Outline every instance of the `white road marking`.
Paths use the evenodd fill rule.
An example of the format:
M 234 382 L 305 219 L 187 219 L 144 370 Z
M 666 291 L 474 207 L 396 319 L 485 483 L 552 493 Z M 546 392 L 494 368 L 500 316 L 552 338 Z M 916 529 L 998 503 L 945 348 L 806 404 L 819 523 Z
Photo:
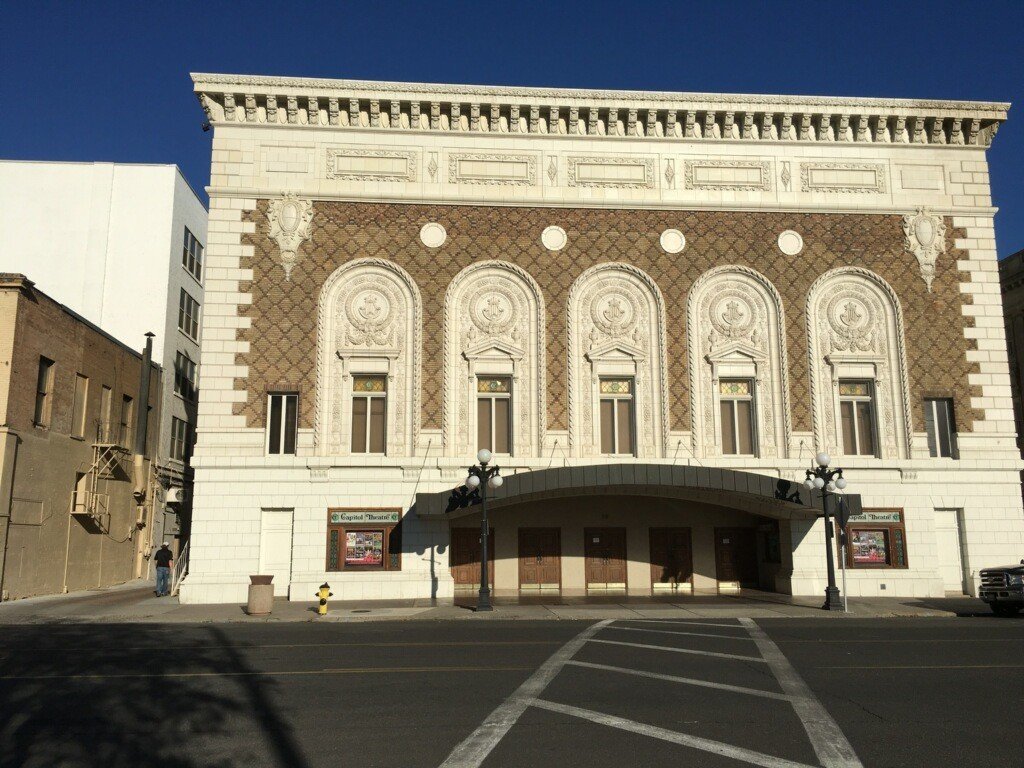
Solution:
M 616 645 L 630 647 L 665 651 L 721 658 L 739 660 L 760 663 L 766 663 L 765 659 L 759 657 L 689 649 L 673 647 L 616 641 L 593 638 L 588 642 Z
M 753 638 L 736 635 L 729 635 L 710 633 L 689 632 L 674 630 L 667 630 L 648 628 L 641 628 L 614 626 L 611 626 L 607 629 L 626 631 L 646 632 L 666 634 L 703 637 L 748 642 L 752 641 Z
M 599 724 L 696 749 L 741 761 L 765 768 L 815 768 L 815 767 L 712 740 L 677 732 L 646 724 L 598 712 L 542 700 L 535 700 L 529 703 L 535 707 L 587 720 Z
M 600 630 L 613 621 L 609 619 L 597 622 L 584 630 L 555 653 L 514 692 L 488 716 L 480 726 L 456 747 L 439 768 L 478 768 L 498 743 L 518 720 L 532 700 L 539 696 L 551 681 L 571 658 Z
M 840 728 L 778 647 L 752 619 L 740 618 L 740 622 L 747 630 L 784 691 L 788 696 L 810 740 L 817 757 L 824 768 L 864 768 L 862 764 Z
M 741 625 L 733 623 L 727 623 L 700 621 L 696 621 L 685 619 L 623 619 L 619 621 L 630 623 L 645 623 L 668 624 L 677 624 L 683 626 L 702 626 L 721 627 L 735 629 L 742 629 Z
M 582 661 L 570 660 L 567 665 L 617 672 L 636 676 L 716 689 L 774 699 L 789 701 L 789 696 L 779 693 L 746 687 L 719 683 L 703 680 L 650 672 Z

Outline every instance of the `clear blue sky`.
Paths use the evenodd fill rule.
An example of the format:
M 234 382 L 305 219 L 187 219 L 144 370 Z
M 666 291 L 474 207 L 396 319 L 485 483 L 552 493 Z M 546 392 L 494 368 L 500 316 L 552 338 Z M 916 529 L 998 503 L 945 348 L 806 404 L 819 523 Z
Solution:
M 191 91 L 189 71 L 445 82 L 665 90 L 988 100 L 1016 102 L 989 155 L 1000 256 L 1024 248 L 1024 1 L 880 3 L 765 2 L 524 2 L 264 2 L 56 3 L 7 0 L 0 21 L 0 158 L 177 163 L 197 189 L 208 183 L 210 134 L 201 133 L 202 113 Z

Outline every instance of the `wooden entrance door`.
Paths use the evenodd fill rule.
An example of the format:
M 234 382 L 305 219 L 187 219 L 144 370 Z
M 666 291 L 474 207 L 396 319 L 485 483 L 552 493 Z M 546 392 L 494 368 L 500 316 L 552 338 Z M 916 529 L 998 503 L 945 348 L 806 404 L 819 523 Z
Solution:
M 758 572 L 755 530 L 751 528 L 715 527 L 716 572 L 719 583 L 737 583 L 744 585 L 757 586 L 759 581 Z
M 692 549 L 690 528 L 650 528 L 650 554 L 652 585 L 679 585 L 692 583 Z
M 521 588 L 560 588 L 560 528 L 519 528 L 519 576 Z
M 585 574 L 588 588 L 613 588 L 624 589 L 626 585 L 626 528 L 586 528 L 584 532 L 585 540 Z
M 450 528 L 451 544 L 449 551 L 450 567 L 456 587 L 478 586 L 480 579 L 480 527 L 454 527 Z M 492 527 L 488 536 L 488 576 L 490 587 L 494 588 L 494 531 Z

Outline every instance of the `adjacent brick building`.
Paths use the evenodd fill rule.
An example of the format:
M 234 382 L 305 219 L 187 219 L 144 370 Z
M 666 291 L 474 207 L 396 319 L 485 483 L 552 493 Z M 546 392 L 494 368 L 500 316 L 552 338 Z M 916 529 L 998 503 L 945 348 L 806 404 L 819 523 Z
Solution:
M 121 583 L 146 574 L 152 546 L 154 480 L 149 462 L 159 440 L 160 366 L 153 365 L 147 404 L 139 397 L 142 356 L 45 294 L 22 274 L 1 273 L 0 278 L 0 591 L 4 600 L 96 588 Z M 137 418 L 148 419 L 146 453 L 134 458 Z
M 482 446 L 492 450 L 507 482 L 493 492 L 493 583 L 498 593 L 693 593 L 753 587 L 810 595 L 824 588 L 824 527 L 801 480 L 815 453 L 827 450 L 848 477 L 850 594 L 929 595 L 974 591 L 979 568 L 1020 555 L 1024 529 L 985 150 L 1007 114 L 1004 104 L 502 88 L 195 75 L 195 89 L 214 129 L 207 287 L 192 567 L 181 596 L 195 602 L 242 599 L 249 573 L 273 572 L 279 593 L 306 599 L 326 579 L 341 598 L 447 597 L 479 579 L 479 506 L 464 503 L 466 468 Z

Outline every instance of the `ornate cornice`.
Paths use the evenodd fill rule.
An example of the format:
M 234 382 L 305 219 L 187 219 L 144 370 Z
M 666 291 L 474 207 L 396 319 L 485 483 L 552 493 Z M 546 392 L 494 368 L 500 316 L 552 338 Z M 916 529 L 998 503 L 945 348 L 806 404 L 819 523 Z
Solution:
M 803 140 L 988 146 L 1009 108 L 1007 103 L 802 96 L 688 93 L 454 85 L 210 74 L 193 74 L 194 89 L 211 124 L 270 124 L 348 128 L 580 135 L 603 137 L 768 140 Z

